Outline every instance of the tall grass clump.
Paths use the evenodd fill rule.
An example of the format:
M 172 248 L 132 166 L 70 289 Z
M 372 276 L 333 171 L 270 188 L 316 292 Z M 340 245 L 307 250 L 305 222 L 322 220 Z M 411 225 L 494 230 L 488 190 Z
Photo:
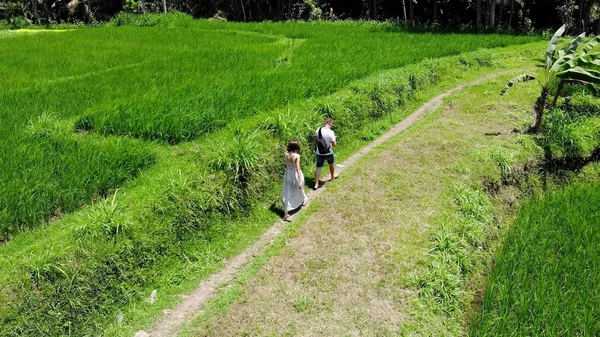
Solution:
M 541 144 L 546 150 L 548 159 L 580 159 L 590 157 L 600 146 L 600 99 L 589 94 L 580 92 L 567 99 L 565 103 L 549 112 L 544 123 L 544 136 L 541 140 Z
M 283 154 L 287 152 L 287 146 L 288 142 L 294 140 L 299 142 L 301 149 L 301 163 L 303 167 L 309 167 L 313 166 L 315 162 L 315 158 L 312 153 L 314 149 L 314 145 L 312 137 L 316 128 L 322 124 L 326 117 L 316 110 L 306 107 L 301 111 L 289 108 L 274 114 L 266 115 L 260 125 L 261 129 L 265 130 L 268 134 L 271 142 L 276 144 L 270 159 L 283 165 L 283 161 L 278 158 L 283 158 Z M 283 166 L 277 165 L 277 168 L 283 168 Z
M 469 336 L 597 336 L 600 332 L 600 259 L 597 248 L 600 244 L 599 217 L 600 219 L 598 183 L 584 185 L 575 185 L 557 190 L 538 200 L 534 200 L 521 208 L 513 227 L 496 257 L 495 264 L 487 282 L 482 308 L 470 329 Z
M 482 249 L 486 238 L 490 233 L 490 225 L 493 218 L 493 211 L 491 203 L 481 188 L 457 185 L 453 188 L 454 206 L 459 210 L 459 215 L 456 219 L 449 218 L 437 228 L 430 233 L 431 246 L 426 270 L 421 274 L 413 276 L 413 285 L 418 289 L 418 305 L 426 308 L 425 315 L 433 315 L 451 320 L 457 320 L 461 318 L 466 305 L 464 293 L 471 274 L 476 268 L 480 268 L 481 261 L 478 260 L 478 251 Z M 436 334 L 446 333 L 455 334 L 458 325 L 441 322 L 427 325 L 434 328 Z M 421 317 L 412 324 L 417 324 L 430 319 Z M 408 324 L 406 328 L 407 332 L 415 328 Z M 425 331 L 428 327 L 422 326 L 417 331 Z
M 151 150 L 136 140 L 115 138 L 103 138 L 83 139 L 64 131 L 64 127 L 47 117 L 42 117 L 28 127 L 26 135 L 0 143 L 4 146 L 0 166 L 0 241 L 26 229 L 30 229 L 55 217 L 75 210 L 96 197 L 103 197 L 154 162 L 155 157 Z
M 259 130 L 250 131 L 238 129 L 234 131 L 233 139 L 217 143 L 213 148 L 212 153 L 208 161 L 208 166 L 225 174 L 229 183 L 237 189 L 239 202 L 246 207 L 254 199 L 259 199 L 261 196 L 261 191 L 264 191 L 270 181 L 277 165 L 269 160 L 276 148 L 275 144 L 268 142 L 264 133 Z

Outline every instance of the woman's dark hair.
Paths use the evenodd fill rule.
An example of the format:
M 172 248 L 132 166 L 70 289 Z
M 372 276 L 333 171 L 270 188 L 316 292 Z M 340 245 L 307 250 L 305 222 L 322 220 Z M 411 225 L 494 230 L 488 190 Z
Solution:
M 287 146 L 287 151 L 290 152 L 299 152 L 300 150 L 300 146 L 298 142 L 296 141 L 290 141 Z

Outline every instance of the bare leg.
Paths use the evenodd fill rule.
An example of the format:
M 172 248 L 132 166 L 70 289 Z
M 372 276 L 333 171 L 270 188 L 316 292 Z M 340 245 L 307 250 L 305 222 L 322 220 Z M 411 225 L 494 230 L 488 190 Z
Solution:
M 330 164 L 329 166 L 330 170 L 331 178 L 330 180 L 333 180 L 335 177 L 335 166 L 334 164 Z
M 315 183 L 314 188 L 315 190 L 319 188 L 319 184 L 321 171 L 321 168 L 317 168 L 315 171 Z

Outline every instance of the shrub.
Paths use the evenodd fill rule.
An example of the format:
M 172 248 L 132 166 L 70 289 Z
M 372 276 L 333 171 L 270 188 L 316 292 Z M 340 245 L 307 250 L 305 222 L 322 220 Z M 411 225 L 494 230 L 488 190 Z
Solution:
M 268 158 L 274 153 L 275 146 L 266 141 L 265 133 L 260 131 L 247 131 L 238 129 L 234 133 L 233 139 L 221 142 L 214 145 L 208 162 L 208 166 L 214 169 L 222 171 L 226 174 L 228 181 L 239 190 L 240 194 L 239 196 L 241 204 L 245 207 L 249 205 L 251 201 L 259 196 L 268 183 L 270 172 L 274 171 L 270 167 Z
M 318 7 L 315 0 L 304 0 L 299 3 L 294 4 L 292 16 L 297 19 L 308 21 L 319 20 L 322 15 L 322 9 Z
M 580 105 L 582 115 L 572 112 L 566 112 L 561 109 L 555 109 L 549 112 L 544 123 L 545 127 L 544 136 L 541 141 L 548 154 L 551 159 L 570 158 L 586 158 L 592 155 L 595 150 L 600 147 L 600 117 L 588 117 L 582 114 L 586 112 L 585 105 Z
M 572 112 L 578 115 L 584 115 L 591 116 L 600 115 L 600 98 L 594 96 L 584 92 L 582 93 L 578 93 L 572 96 L 566 101 L 564 105 L 564 109 L 570 112 Z
M 27 27 L 31 25 L 30 21 L 25 18 L 26 17 L 20 16 L 14 16 L 9 20 L 10 22 L 10 28 L 13 29 L 22 29 Z
M 149 27 L 153 26 L 170 27 L 183 27 L 188 26 L 193 19 L 187 14 L 174 11 L 169 13 L 159 14 L 155 13 L 149 14 L 136 14 L 125 12 L 121 12 L 109 22 L 110 25 L 119 26 L 126 26 Z

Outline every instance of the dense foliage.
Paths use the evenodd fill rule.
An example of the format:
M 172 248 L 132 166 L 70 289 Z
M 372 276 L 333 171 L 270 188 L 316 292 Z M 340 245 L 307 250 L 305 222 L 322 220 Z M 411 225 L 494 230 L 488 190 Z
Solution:
M 581 160 L 586 161 L 591 159 L 597 152 L 600 147 L 600 98 L 596 97 L 588 92 L 583 91 L 567 97 L 565 101 L 547 114 L 544 124 L 544 136 L 541 140 L 543 146 L 546 150 L 548 159 L 559 160 Z
M 556 87 L 552 106 L 554 106 L 562 93 L 565 85 L 575 85 L 586 86 L 593 88 L 600 83 L 600 73 L 597 69 L 600 62 L 596 47 L 600 41 L 600 37 L 596 37 L 588 41 L 580 49 L 580 45 L 585 36 L 585 33 L 580 34 L 561 50 L 557 50 L 559 39 L 566 29 L 565 24 L 555 32 L 546 49 L 544 67 L 542 72 L 537 80 L 541 88 L 541 92 L 540 96 L 536 102 L 536 121 L 533 127 L 534 132 L 539 132 L 541 130 L 543 117 L 548 101 L 549 92 Z M 509 81 L 501 93 L 503 95 L 516 83 L 535 80 L 537 76 L 526 74 L 517 76 Z
M 378 20 L 395 19 L 418 24 L 439 24 L 447 26 L 504 27 L 521 30 L 538 29 L 551 29 L 565 23 L 577 31 L 592 31 L 600 29 L 600 2 L 596 0 L 550 0 L 546 1 L 526 0 L 346 0 L 109 0 L 74 0 L 70 1 L 52 0 L 2 0 L 0 4 L 0 20 L 5 19 L 5 23 L 17 28 L 32 22 L 41 23 L 75 21 L 92 22 L 96 20 L 108 20 L 123 11 L 138 13 L 163 12 L 174 10 L 205 18 L 211 17 L 239 21 L 285 20 L 296 19 L 308 20 L 321 19 L 374 19 Z

